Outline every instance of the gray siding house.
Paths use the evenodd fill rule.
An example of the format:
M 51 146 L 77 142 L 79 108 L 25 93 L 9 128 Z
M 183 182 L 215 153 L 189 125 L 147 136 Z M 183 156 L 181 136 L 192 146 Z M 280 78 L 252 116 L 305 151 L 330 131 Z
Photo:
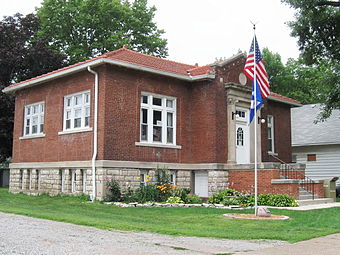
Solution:
M 334 177 L 340 177 L 340 110 L 334 110 L 331 116 L 324 122 L 318 122 L 316 125 L 314 122 L 321 110 L 320 104 L 311 104 L 296 108 L 292 108 L 292 140 L 293 162 L 306 164 L 306 175 L 310 178 L 317 180 Z M 340 185 L 339 180 L 337 185 Z

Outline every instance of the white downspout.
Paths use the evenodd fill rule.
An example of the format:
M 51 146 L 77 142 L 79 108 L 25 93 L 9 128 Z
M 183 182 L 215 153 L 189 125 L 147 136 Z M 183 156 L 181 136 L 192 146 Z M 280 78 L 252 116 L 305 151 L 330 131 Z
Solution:
M 93 184 L 92 191 L 91 199 L 92 203 L 95 200 L 96 196 L 96 161 L 98 146 L 98 73 L 92 70 L 90 66 L 87 67 L 88 71 L 95 75 L 95 79 L 94 88 L 95 88 L 94 93 L 94 120 L 93 141 L 93 146 L 92 167 L 92 186 Z

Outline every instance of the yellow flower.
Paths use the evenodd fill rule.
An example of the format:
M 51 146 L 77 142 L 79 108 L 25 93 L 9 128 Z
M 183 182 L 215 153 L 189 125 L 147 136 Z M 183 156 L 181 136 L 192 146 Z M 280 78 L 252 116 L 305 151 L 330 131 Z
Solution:
M 139 180 L 142 178 L 138 177 L 136 178 Z

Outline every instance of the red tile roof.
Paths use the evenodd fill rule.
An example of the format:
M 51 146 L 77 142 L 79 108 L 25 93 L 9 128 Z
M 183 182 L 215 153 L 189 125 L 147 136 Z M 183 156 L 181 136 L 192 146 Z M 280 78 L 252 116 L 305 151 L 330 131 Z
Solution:
M 210 66 L 206 66 L 200 67 L 193 65 L 184 64 L 148 55 L 133 51 L 123 47 L 123 48 L 110 52 L 104 54 L 100 56 L 84 61 L 50 72 L 15 84 L 11 85 L 6 88 L 12 88 L 25 83 L 29 82 L 33 82 L 41 78 L 47 77 L 51 75 L 60 73 L 62 71 L 67 71 L 67 70 L 96 60 L 103 59 L 107 59 L 122 62 L 129 64 L 145 67 L 160 71 L 165 72 L 186 76 L 188 77 L 193 76 L 205 75 L 210 73 L 212 69 Z M 190 74 L 187 72 L 190 71 Z
M 288 97 L 272 92 L 271 92 L 269 96 L 269 100 L 271 98 L 275 100 L 276 99 L 280 101 L 284 101 L 290 103 L 298 105 L 302 105 L 301 102 L 298 101 Z

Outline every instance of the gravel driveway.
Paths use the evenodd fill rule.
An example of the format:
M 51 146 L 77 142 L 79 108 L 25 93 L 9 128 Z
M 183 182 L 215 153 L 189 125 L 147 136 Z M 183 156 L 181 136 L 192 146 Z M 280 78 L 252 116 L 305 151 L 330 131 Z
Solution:
M 0 254 L 80 254 L 84 255 L 89 254 L 115 254 L 119 255 L 160 254 L 226 254 L 230 253 L 235 254 L 239 252 L 250 251 L 286 244 L 286 242 L 278 241 L 258 240 L 252 241 L 221 239 L 190 237 L 178 237 L 156 234 L 145 232 L 110 231 L 102 230 L 91 227 L 80 226 L 71 224 L 46 220 L 11 214 L 0 213 Z

